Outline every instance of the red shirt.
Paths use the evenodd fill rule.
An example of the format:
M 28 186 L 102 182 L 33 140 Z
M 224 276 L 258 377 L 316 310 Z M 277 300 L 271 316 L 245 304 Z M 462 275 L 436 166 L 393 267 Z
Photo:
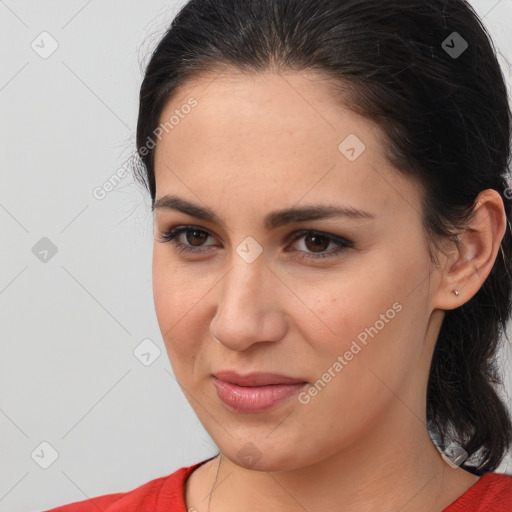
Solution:
M 155 479 L 129 492 L 106 495 L 58 507 L 44 512 L 187 512 L 184 494 L 184 485 L 186 479 L 197 467 L 212 459 L 208 459 L 189 467 L 182 467 L 170 475 Z M 454 502 L 441 512 L 512 512 L 512 476 L 495 473 L 486 473 L 479 480 Z

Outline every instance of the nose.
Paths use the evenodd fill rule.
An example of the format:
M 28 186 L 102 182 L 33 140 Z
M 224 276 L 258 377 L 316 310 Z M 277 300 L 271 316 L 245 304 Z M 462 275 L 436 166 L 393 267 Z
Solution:
M 282 292 L 287 289 L 272 270 L 266 265 L 265 260 L 261 256 L 251 263 L 246 262 L 235 253 L 231 268 L 218 285 L 217 308 L 215 315 L 211 322 L 210 329 L 211 335 L 227 348 L 236 351 L 245 351 L 256 343 L 267 342 L 276 342 L 283 338 L 287 329 L 286 315 L 283 309 L 284 299 Z

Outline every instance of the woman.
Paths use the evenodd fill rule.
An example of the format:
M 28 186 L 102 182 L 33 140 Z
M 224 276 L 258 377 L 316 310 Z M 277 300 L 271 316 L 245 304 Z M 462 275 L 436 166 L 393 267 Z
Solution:
M 153 284 L 156 314 L 174 373 L 202 424 L 220 449 L 218 455 L 145 484 L 136 489 L 63 506 L 53 511 L 264 511 L 439 512 L 512 510 L 512 477 L 494 472 L 512 443 L 511 418 L 499 396 L 495 354 L 511 312 L 512 192 L 506 181 L 510 156 L 510 110 L 504 80 L 489 36 L 471 7 L 464 0 L 433 0 L 191 0 L 182 8 L 151 57 L 141 88 L 136 146 L 142 162 L 138 175 L 151 193 L 155 225 Z

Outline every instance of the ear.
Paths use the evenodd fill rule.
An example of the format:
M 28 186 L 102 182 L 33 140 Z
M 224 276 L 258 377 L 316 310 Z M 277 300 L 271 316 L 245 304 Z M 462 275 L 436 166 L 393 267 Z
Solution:
M 448 310 L 455 309 L 471 299 L 481 287 L 491 271 L 499 251 L 507 226 L 507 220 L 502 198 L 498 192 L 492 189 L 488 189 L 481 192 L 475 200 L 472 216 L 457 237 L 457 243 L 450 242 L 450 249 L 445 253 L 445 264 L 440 269 L 442 275 L 433 298 L 433 308 Z M 453 291 L 458 290 L 458 295 Z

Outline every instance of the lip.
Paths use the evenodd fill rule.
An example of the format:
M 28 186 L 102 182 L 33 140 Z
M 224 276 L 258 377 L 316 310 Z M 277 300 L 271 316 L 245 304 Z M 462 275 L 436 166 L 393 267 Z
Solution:
M 219 399 L 233 412 L 259 412 L 267 410 L 277 405 L 300 391 L 308 383 L 299 379 L 268 373 L 255 373 L 244 376 L 228 371 L 221 371 L 212 376 Z
M 304 380 L 272 373 L 252 373 L 244 376 L 232 371 L 226 371 L 228 370 L 216 372 L 213 376 L 222 381 L 239 386 L 261 386 L 285 384 L 305 384 Z

